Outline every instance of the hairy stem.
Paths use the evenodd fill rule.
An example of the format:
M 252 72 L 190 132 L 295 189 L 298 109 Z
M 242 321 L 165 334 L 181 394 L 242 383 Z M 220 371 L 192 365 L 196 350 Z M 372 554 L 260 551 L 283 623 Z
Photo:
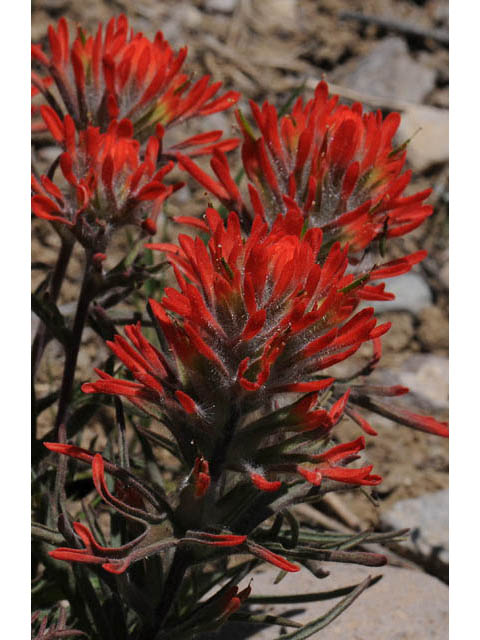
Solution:
M 73 325 L 71 342 L 66 348 L 66 354 L 57 414 L 54 428 L 57 434 L 57 442 L 66 442 L 67 438 L 66 427 L 66 419 L 73 389 L 76 367 L 83 331 L 87 317 L 90 303 L 94 296 L 95 288 L 93 279 L 91 253 L 87 253 L 84 275 L 79 296 Z M 58 508 L 63 492 L 68 458 L 61 456 L 59 460 L 55 484 L 54 499 L 52 506 L 52 517 L 55 522 L 58 512 Z
M 76 310 L 72 331 L 72 339 L 66 350 L 66 355 L 61 387 L 58 410 L 55 425 L 56 430 L 64 421 L 70 400 L 73 387 L 76 365 L 83 332 L 88 313 L 90 303 L 94 296 L 94 285 L 92 275 L 92 267 L 91 256 L 87 255 L 85 270 Z

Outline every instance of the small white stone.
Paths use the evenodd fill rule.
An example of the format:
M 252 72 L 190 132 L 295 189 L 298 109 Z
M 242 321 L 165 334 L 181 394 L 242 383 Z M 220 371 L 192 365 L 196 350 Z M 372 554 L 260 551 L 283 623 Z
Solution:
M 228 13 L 226 14 L 232 13 L 235 9 L 236 5 L 238 4 L 238 0 L 207 0 L 205 4 L 205 9 L 212 11 L 217 11 L 223 13 Z
M 401 122 L 396 139 L 400 143 L 414 136 L 407 146 L 407 159 L 416 171 L 422 171 L 433 165 L 444 163 L 449 159 L 449 114 L 448 110 L 430 106 L 418 105 L 408 109 L 403 113 Z

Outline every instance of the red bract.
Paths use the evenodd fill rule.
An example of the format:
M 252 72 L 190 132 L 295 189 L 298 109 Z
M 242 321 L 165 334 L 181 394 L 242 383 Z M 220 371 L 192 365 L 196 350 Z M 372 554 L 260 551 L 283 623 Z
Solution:
M 165 176 L 171 169 L 174 163 L 169 163 L 157 171 L 156 164 L 160 142 L 153 136 L 148 141 L 144 157 L 141 162 L 139 142 L 133 138 L 132 123 L 128 120 L 111 123 L 106 133 L 101 134 L 97 127 L 89 127 L 84 131 L 77 131 L 73 120 L 68 114 L 62 121 L 50 106 L 42 106 L 41 110 L 44 122 L 58 143 L 64 150 L 59 159 L 60 169 L 66 181 L 66 188 L 60 189 L 48 176 L 42 176 L 39 181 L 32 175 L 32 186 L 34 194 L 32 201 L 33 212 L 38 216 L 69 227 L 83 245 L 101 250 L 102 244 L 98 236 L 104 236 L 116 228 L 130 224 L 141 226 L 149 234 L 155 233 L 155 222 L 164 201 L 173 191 L 183 185 L 167 186 L 162 182 Z
M 327 83 L 321 82 L 317 87 L 314 97 L 304 105 L 302 98 L 298 99 L 291 113 L 279 119 L 275 107 L 265 102 L 261 109 L 255 102 L 250 103 L 253 116 L 260 131 L 259 138 L 255 135 L 241 113 L 236 115 L 244 136 L 242 151 L 243 165 L 249 180 L 250 204 L 246 203 L 232 178 L 225 155 L 217 152 L 210 163 L 218 181 L 207 175 L 187 157 L 180 156 L 180 164 L 226 206 L 239 212 L 244 228 L 249 228 L 255 215 L 260 215 L 271 227 L 277 215 L 295 207 L 304 215 L 309 227 L 323 228 L 326 241 L 338 240 L 349 243 L 350 252 L 362 250 L 381 235 L 387 238 L 403 235 L 418 226 L 434 210 L 423 202 L 432 190 L 426 190 L 407 197 L 402 195 L 411 178 L 411 171 L 402 173 L 405 162 L 404 146 L 394 147 L 392 141 L 400 121 L 399 113 L 391 113 L 383 120 L 380 112 L 362 114 L 362 107 L 358 102 L 351 107 L 338 104 L 338 96 L 328 97 Z
M 80 27 L 71 45 L 66 18 L 60 18 L 56 31 L 51 24 L 48 29 L 50 53 L 46 53 L 37 45 L 32 45 L 32 56 L 35 62 L 52 76 L 67 112 L 72 116 L 78 128 L 84 129 L 89 125 L 98 126 L 105 132 L 111 121 L 128 118 L 132 121 L 136 137 L 142 141 L 154 133 L 157 126 L 170 127 L 194 116 L 204 116 L 228 109 L 238 101 L 239 94 L 231 90 L 217 97 L 221 82 L 210 84 L 210 76 L 204 76 L 193 84 L 187 74 L 180 72 L 187 54 L 186 46 L 176 54 L 159 31 L 151 41 L 141 33 L 133 33 L 124 14 L 109 21 L 104 32 L 100 23 L 95 37 L 86 35 Z M 216 131 L 184 141 L 178 148 L 197 147 L 193 154 L 208 153 L 215 147 L 226 151 L 236 147 L 238 140 L 218 141 L 222 132 Z M 62 110 L 40 76 L 34 73 L 32 77 L 34 85 L 61 114 Z
M 354 409 L 352 405 L 356 405 L 388 418 L 396 422 L 417 430 L 443 437 L 449 436 L 448 422 L 441 422 L 430 416 L 425 416 L 414 413 L 404 408 L 393 405 L 389 402 L 379 401 L 378 398 L 386 398 L 404 395 L 409 392 L 408 388 L 401 385 L 388 386 L 369 384 L 367 378 L 377 366 L 382 354 L 381 338 L 377 338 L 372 341 L 374 349 L 373 358 L 362 370 L 355 375 L 355 383 L 348 384 L 349 398 L 349 406 L 345 407 L 345 413 L 369 435 L 377 435 L 377 433 L 363 416 Z M 348 385 L 339 379 L 333 395 L 337 396 L 345 391 Z
M 44 132 L 48 130 L 43 120 L 40 116 L 40 109 L 41 105 L 36 103 L 35 99 L 40 95 L 40 90 L 34 85 L 32 85 L 31 90 L 32 104 L 31 109 L 32 123 L 31 127 L 32 133 Z M 51 86 L 53 82 L 53 78 L 49 76 L 44 78 L 38 78 L 37 82 L 41 84 L 44 90 L 47 90 Z
M 321 484 L 323 477 L 349 484 L 373 486 L 378 485 L 382 479 L 380 476 L 370 474 L 374 465 L 370 465 L 360 468 L 345 468 L 343 465 L 347 464 L 357 459 L 360 451 L 365 448 L 365 440 L 363 436 L 354 441 L 338 445 L 319 454 L 309 456 L 308 460 L 313 463 L 321 463 L 313 468 L 307 468 L 296 465 L 283 464 L 281 465 L 271 465 L 269 470 L 276 471 L 291 472 L 299 474 L 312 484 L 317 486 Z M 297 456 L 292 455 L 293 459 Z
M 322 244 L 322 231 L 314 228 L 302 235 L 303 219 L 295 210 L 278 217 L 271 230 L 257 217 L 247 240 L 242 239 L 238 216 L 232 212 L 226 225 L 215 210 L 209 208 L 206 215 L 210 237 L 208 248 L 199 240 L 180 234 L 178 246 L 166 244 L 148 245 L 154 249 L 166 252 L 173 267 L 180 290 L 167 287 L 161 303 L 150 300 L 151 312 L 163 343 L 160 351 L 142 335 L 140 324 L 125 327 L 126 339 L 118 335 L 108 345 L 131 373 L 135 381 L 120 380 L 100 371 L 101 380 L 83 385 L 83 391 L 122 395 L 164 423 L 178 441 L 184 458 L 193 464 L 198 451 L 210 462 L 210 474 L 215 475 L 219 464 L 225 462 L 250 474 L 248 465 L 267 462 L 267 449 L 261 447 L 263 440 L 279 433 L 295 432 L 295 442 L 321 442 L 342 415 L 347 395 L 328 409 L 315 409 L 319 391 L 326 389 L 334 380 L 328 376 L 328 368 L 353 354 L 362 343 L 383 334 L 391 325 L 377 325 L 371 308 L 354 314 L 358 301 L 357 289 L 349 290 L 350 277 L 345 275 L 348 254 L 336 244 L 330 250 L 322 267 L 315 261 Z M 254 421 L 245 421 L 244 417 L 275 402 L 277 395 L 284 392 L 309 393 L 306 399 Z M 253 470 L 255 484 L 259 488 L 261 472 Z M 280 460 L 276 450 L 272 454 L 274 462 Z
M 167 501 L 152 493 L 128 471 L 111 463 L 105 462 L 100 454 L 96 454 L 72 445 L 45 442 L 45 446 L 50 450 L 74 458 L 91 465 L 94 485 L 101 498 L 125 519 L 143 525 L 144 529 L 136 538 L 119 547 L 104 547 L 97 542 L 92 532 L 81 522 L 73 522 L 73 529 L 84 547 L 72 548 L 62 547 L 49 552 L 52 557 L 61 560 L 100 565 L 108 572 L 118 574 L 123 573 L 132 563 L 175 547 L 187 547 L 191 549 L 199 545 L 223 549 L 231 549 L 235 552 L 250 553 L 288 571 L 298 571 L 299 567 L 289 562 L 282 557 L 248 540 L 246 535 L 237 535 L 230 533 L 213 533 L 205 531 L 187 530 L 181 535 L 169 533 L 165 526 L 165 511 L 172 513 Z M 130 486 L 130 491 L 135 490 L 150 504 L 150 508 L 139 508 L 113 494 L 108 488 L 105 477 L 105 471 L 109 472 L 118 480 Z M 198 460 L 192 473 L 196 487 L 198 479 L 198 469 L 204 462 Z M 188 483 L 182 491 L 183 497 L 190 487 Z M 205 490 L 200 495 L 196 494 L 197 499 L 203 497 Z

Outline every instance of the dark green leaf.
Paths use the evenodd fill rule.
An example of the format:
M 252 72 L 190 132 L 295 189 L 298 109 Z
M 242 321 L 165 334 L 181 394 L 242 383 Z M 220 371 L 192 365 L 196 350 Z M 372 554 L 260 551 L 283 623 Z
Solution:
M 355 585 L 329 591 L 304 594 L 280 595 L 274 595 L 250 596 L 248 600 L 249 604 L 300 604 L 310 602 L 315 602 L 324 601 L 337 598 L 351 594 L 356 589 L 358 585 Z M 372 579 L 368 586 L 372 586 L 378 582 L 383 576 L 379 575 Z

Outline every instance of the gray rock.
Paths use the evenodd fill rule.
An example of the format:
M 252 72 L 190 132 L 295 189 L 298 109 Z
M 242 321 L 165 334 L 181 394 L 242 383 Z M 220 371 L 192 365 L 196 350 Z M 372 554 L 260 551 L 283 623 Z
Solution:
M 449 524 L 448 520 L 449 506 L 449 494 L 447 490 L 422 495 L 416 498 L 399 501 L 386 513 L 381 518 L 382 525 L 389 529 L 397 529 L 408 526 L 411 530 L 408 542 L 401 545 L 408 550 L 409 556 L 440 576 L 446 577 L 448 573 L 449 552 L 448 547 L 448 538 Z
M 422 105 L 409 108 L 404 111 L 396 139 L 401 142 L 409 139 L 413 136 L 408 145 L 407 150 L 408 161 L 416 171 L 423 171 L 433 165 L 445 163 L 449 156 L 449 113 L 447 109 Z
M 444 411 L 448 409 L 449 403 L 448 399 L 449 387 L 449 365 L 447 357 L 428 354 L 414 354 L 405 360 L 399 369 L 393 372 L 396 382 L 411 389 L 410 393 L 402 397 L 402 404 L 408 404 L 417 409 L 424 411 Z
M 43 0 L 42 4 L 42 8 L 44 8 L 48 10 L 55 10 L 64 9 L 68 7 L 71 3 L 70 0 Z
M 415 61 L 410 55 L 404 40 L 397 37 L 388 37 L 375 46 L 368 55 L 360 59 L 355 69 L 347 74 L 339 74 L 337 82 L 351 89 L 379 97 L 394 98 L 407 102 L 420 103 L 435 87 L 436 71 Z
M 318 580 L 305 570 L 295 574 L 289 574 L 277 585 L 272 584 L 277 572 L 272 570 L 255 575 L 252 584 L 253 594 L 297 594 L 327 591 L 359 583 L 369 575 L 383 574 L 383 578 L 379 582 L 362 593 L 356 601 L 332 623 L 311 638 L 325 640 L 421 640 L 448 640 L 448 588 L 437 579 L 419 571 L 389 567 L 374 570 L 364 567 L 327 563 L 331 574 L 327 579 Z M 203 634 L 199 640 L 218 640 L 225 638 L 233 640 L 276 640 L 282 637 L 281 627 L 255 627 L 239 623 L 225 625 L 218 634 Z M 303 624 L 321 616 L 338 603 L 339 599 L 316 603 L 268 606 L 269 612 L 291 618 Z M 257 606 L 251 608 L 259 610 Z
M 424 308 L 431 305 L 433 300 L 431 291 L 428 285 L 422 277 L 418 273 L 410 272 L 403 275 L 386 280 L 386 290 L 395 294 L 396 298 L 391 301 L 381 301 L 367 304 L 369 306 L 373 305 L 377 313 L 393 311 L 409 311 L 415 314 Z
M 205 8 L 211 11 L 215 11 L 228 14 L 233 12 L 235 8 L 238 3 L 238 0 L 207 0 L 205 4 Z

